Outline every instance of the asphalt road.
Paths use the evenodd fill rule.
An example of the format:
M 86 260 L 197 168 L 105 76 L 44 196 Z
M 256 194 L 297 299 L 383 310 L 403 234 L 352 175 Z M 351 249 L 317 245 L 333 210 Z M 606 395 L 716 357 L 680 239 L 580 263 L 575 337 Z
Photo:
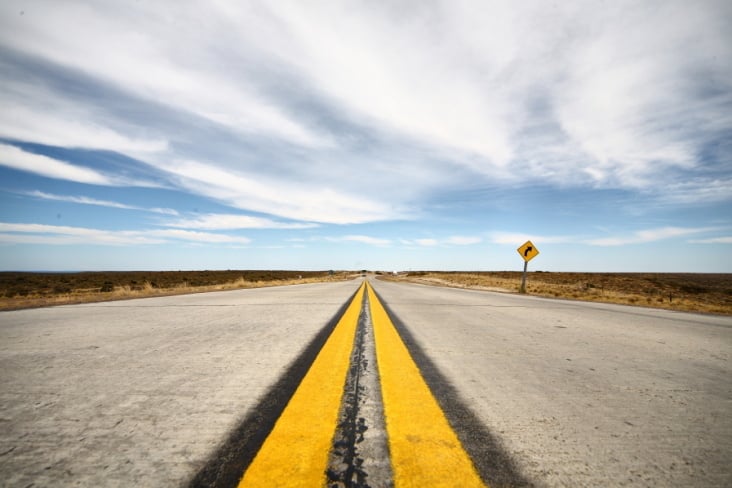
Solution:
M 438 397 L 453 396 L 442 404 L 465 443 L 478 443 L 488 435 L 524 481 L 542 486 L 732 486 L 732 365 L 732 318 L 718 317 L 376 281 L 371 283 L 397 323 Z M 0 313 L 0 486 L 183 486 L 189 483 L 245 417 L 249 418 L 272 387 L 358 288 L 359 281 L 258 289 Z M 484 470 L 491 460 L 474 459 Z M 466 446 L 474 457 L 481 446 Z
M 289 286 L 59 307 L 0 313 L 0 486 L 15 487 L 43 486 L 156 487 L 186 485 L 242 418 L 251 410 L 308 342 L 334 315 L 359 286 L 359 282 Z
M 531 297 L 375 281 L 374 288 L 417 343 L 484 426 L 495 436 L 530 481 L 540 486 L 732 486 L 732 318 L 681 313 L 629 307 L 543 299 Z

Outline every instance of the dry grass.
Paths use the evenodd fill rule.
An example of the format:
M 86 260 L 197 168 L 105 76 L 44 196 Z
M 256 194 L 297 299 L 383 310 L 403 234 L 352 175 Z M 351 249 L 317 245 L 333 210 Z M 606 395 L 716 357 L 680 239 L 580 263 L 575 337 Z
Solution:
M 732 315 L 732 274 L 644 273 L 567 273 L 529 272 L 527 278 L 527 294 L 546 297 L 613 303 L 686 311 Z M 517 293 L 521 282 L 521 272 L 415 272 L 406 276 L 390 277 L 385 279 L 405 280 L 436 285 Z
M 95 272 L 73 273 L 34 273 L 0 272 L 0 310 L 8 310 L 148 297 L 285 285 L 290 285 L 350 279 L 354 274 L 344 272 L 280 271 L 179 271 L 175 272 Z

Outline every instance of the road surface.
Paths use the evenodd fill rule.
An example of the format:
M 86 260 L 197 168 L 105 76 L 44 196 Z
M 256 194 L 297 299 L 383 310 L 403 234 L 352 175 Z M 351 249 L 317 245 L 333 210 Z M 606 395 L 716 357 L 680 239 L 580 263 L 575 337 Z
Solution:
M 489 431 L 498 436 L 523 473 L 539 486 L 732 486 L 732 319 L 648 309 L 423 286 L 378 282 L 374 287 L 407 328 L 413 338 Z
M 502 484 L 554 486 L 732 486 L 732 365 L 732 322 L 730 318 L 376 281 L 373 287 L 481 476 L 495 486 Z M 0 313 L 0 486 L 194 486 L 206 484 L 207 476 L 237 466 L 232 445 L 246 437 L 267 436 L 274 404 L 284 404 L 277 392 L 292 393 L 362 281 L 268 288 Z
M 0 486 L 147 486 L 184 486 L 205 463 L 213 451 L 274 383 L 303 348 L 351 296 L 360 283 L 346 282 L 244 290 L 49 308 L 0 313 Z

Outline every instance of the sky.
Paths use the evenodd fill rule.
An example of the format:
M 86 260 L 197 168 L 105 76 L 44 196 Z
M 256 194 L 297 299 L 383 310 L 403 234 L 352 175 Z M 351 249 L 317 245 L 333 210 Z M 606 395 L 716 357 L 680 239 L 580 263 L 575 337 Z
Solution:
M 0 4 L 0 270 L 177 270 L 216 269 L 522 270 L 523 260 L 516 249 L 529 239 L 541 253 L 529 263 L 529 270 L 620 272 L 732 272 L 732 2 L 709 0 L 558 1 L 422 0 L 366 1 L 230 0 L 130 2 L 108 1 L 3 0 Z

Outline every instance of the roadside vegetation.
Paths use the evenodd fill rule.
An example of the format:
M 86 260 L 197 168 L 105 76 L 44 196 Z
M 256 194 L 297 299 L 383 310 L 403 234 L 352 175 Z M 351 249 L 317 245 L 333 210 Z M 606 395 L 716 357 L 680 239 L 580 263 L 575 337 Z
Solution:
M 732 315 L 732 274 L 641 273 L 580 273 L 535 271 L 527 274 L 527 294 L 546 297 L 613 303 L 686 311 L 714 313 Z M 522 272 L 432 272 L 424 271 L 395 276 L 384 275 L 383 278 L 391 280 L 404 280 L 427 284 L 518 293 Z
M 358 276 L 365 272 L 237 270 L 220 271 L 159 271 L 50 273 L 0 272 L 0 310 L 8 310 L 56 305 L 92 302 L 271 286 L 345 280 Z M 613 303 L 686 311 L 732 315 L 732 274 L 640 273 L 582 273 L 533 271 L 527 274 L 527 294 L 546 297 Z M 378 273 L 381 279 L 415 282 L 425 284 L 518 293 L 522 272 L 452 272 L 418 271 L 396 275 Z
M 116 272 L 42 273 L 12 272 L 0 272 L 0 310 L 7 310 L 67 304 L 93 302 L 134 298 L 271 286 L 344 280 L 353 277 L 353 273 L 326 271 L 306 271 L 228 270 L 224 271 L 171 271 L 149 272 L 142 271 Z

